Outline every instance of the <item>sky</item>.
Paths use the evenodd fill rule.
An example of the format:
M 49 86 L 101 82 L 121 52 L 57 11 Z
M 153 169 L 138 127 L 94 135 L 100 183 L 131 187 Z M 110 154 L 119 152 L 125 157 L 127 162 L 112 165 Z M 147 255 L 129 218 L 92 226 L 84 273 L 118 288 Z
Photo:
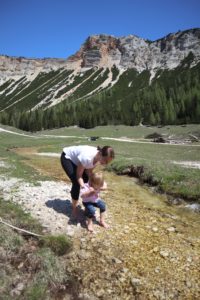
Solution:
M 200 28 L 200 0 L 97 0 L 99 1 L 91 0 L 0 0 L 0 55 L 21 56 L 32 58 L 41 58 L 48 57 L 65 58 L 77 52 L 88 36 L 96 34 L 106 34 L 118 37 L 125 36 L 131 34 L 154 41 L 165 36 L 170 33 L 193 28 Z

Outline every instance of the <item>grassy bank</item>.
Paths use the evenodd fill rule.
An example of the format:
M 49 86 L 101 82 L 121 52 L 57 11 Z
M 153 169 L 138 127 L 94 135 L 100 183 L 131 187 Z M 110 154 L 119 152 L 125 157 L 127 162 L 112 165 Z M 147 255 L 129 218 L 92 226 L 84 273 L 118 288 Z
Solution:
M 200 178 L 200 171 L 196 169 L 187 169 L 186 172 L 183 172 L 183 167 L 177 166 L 170 166 L 167 162 L 162 164 L 152 164 L 145 161 L 140 161 L 134 160 L 130 165 L 130 162 L 125 160 L 115 160 L 108 168 L 108 170 L 113 171 L 120 175 L 126 175 L 138 178 L 140 183 L 145 184 L 156 187 L 156 191 L 160 193 L 165 193 L 172 196 L 176 198 L 181 198 L 188 201 L 199 201 L 200 193 L 200 184 L 199 186 Z
M 23 233 L 23 235 L 18 231 L 14 230 L 8 226 L 0 222 L 0 289 L 1 299 L 27 299 L 31 300 L 38 299 L 61 299 L 64 294 L 71 292 L 72 286 L 72 279 L 66 268 L 66 258 L 65 254 L 71 249 L 71 243 L 66 236 L 51 236 L 45 235 L 42 237 L 37 238 Z M 43 234 L 41 225 L 28 214 L 24 213 L 20 207 L 8 201 L 5 201 L 0 198 L 0 215 L 3 220 L 10 224 L 36 233 Z
M 47 131 L 51 135 L 75 135 L 86 138 L 86 141 L 82 140 L 74 141 L 75 144 L 82 144 L 101 145 L 109 144 L 115 149 L 116 157 L 108 169 L 115 172 L 120 175 L 123 174 L 138 177 L 141 183 L 152 185 L 157 187 L 157 191 L 171 195 L 176 198 L 182 198 L 191 201 L 199 201 L 200 197 L 200 170 L 195 168 L 187 167 L 187 163 L 199 162 L 200 144 L 199 142 L 184 143 L 193 135 L 200 136 L 200 125 L 185 125 L 182 126 L 148 127 L 137 126 L 133 127 L 123 126 L 115 126 L 97 127 L 93 129 L 67 128 L 57 130 Z M 156 132 L 164 137 L 171 137 L 181 144 L 163 144 L 153 143 L 146 137 Z M 109 139 L 107 140 L 103 137 L 116 138 L 125 138 L 134 139 L 134 142 L 117 141 Z M 58 152 L 58 148 L 56 144 L 46 151 Z M 93 136 L 100 137 L 95 142 L 88 141 L 87 138 Z M 66 145 L 70 144 L 67 140 Z

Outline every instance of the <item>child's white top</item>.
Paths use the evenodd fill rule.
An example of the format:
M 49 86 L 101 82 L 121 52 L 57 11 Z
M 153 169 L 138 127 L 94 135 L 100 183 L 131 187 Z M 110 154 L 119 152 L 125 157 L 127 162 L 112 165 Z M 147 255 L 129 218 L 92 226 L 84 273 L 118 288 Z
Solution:
M 97 189 L 96 193 L 90 196 L 84 197 L 83 194 L 88 191 L 89 191 L 90 187 L 89 183 L 84 183 L 84 187 L 82 189 L 81 187 L 80 193 L 81 199 L 82 197 L 83 202 L 92 202 L 94 203 L 98 201 L 99 197 L 99 195 L 100 191 L 98 190 Z
M 85 169 L 89 169 L 94 167 L 95 166 L 93 163 L 94 158 L 98 151 L 96 147 L 85 145 L 81 145 L 79 146 L 72 146 L 63 148 L 63 152 L 65 153 L 65 157 L 68 159 L 70 159 L 75 165 L 79 165 L 77 164 L 81 163 Z

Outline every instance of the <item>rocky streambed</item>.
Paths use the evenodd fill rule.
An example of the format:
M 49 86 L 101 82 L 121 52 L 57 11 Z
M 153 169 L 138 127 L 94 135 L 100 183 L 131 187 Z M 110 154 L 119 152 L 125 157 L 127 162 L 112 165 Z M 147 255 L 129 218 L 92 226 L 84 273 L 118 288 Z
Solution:
M 186 299 L 200 299 L 200 257 L 199 214 L 167 205 L 164 198 L 136 184 L 134 179 L 105 173 L 109 191 L 103 192 L 102 197 L 107 203 L 107 220 L 111 228 L 106 230 L 98 225 L 98 213 L 95 225 L 95 233 L 91 234 L 86 230 L 84 214 L 80 205 L 80 222 L 74 223 L 70 221 L 71 208 L 70 197 L 70 185 L 62 181 L 42 181 L 35 186 L 15 178 L 0 177 L 0 188 L 4 199 L 9 199 L 20 204 L 36 218 L 40 220 L 46 230 L 55 234 L 64 233 L 72 237 L 74 246 L 73 251 L 66 257 L 66 266 L 73 276 L 79 290 L 79 299 Z

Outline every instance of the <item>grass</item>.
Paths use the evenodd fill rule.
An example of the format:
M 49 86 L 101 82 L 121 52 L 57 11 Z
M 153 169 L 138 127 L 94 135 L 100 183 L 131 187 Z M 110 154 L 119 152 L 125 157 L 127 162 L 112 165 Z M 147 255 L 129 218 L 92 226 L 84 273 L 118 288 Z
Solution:
M 182 126 L 167 126 L 159 127 L 155 126 L 150 127 L 144 126 L 129 126 L 121 125 L 113 126 L 115 125 L 105 126 L 98 126 L 94 128 L 90 129 L 86 129 L 77 127 L 67 127 L 58 129 L 46 130 L 42 133 L 56 135 L 67 135 L 88 136 L 93 136 L 93 135 L 102 137 L 102 136 L 118 138 L 121 137 L 125 137 L 139 139 L 137 138 L 144 139 L 148 135 L 156 132 L 160 134 L 165 134 L 174 135 L 177 137 L 186 137 L 189 133 L 196 132 L 196 131 L 200 132 L 200 124 L 189 124 Z
M 23 300 L 30 299 L 57 299 L 56 297 L 61 294 L 65 293 L 71 284 L 71 279 L 70 275 L 67 271 L 66 264 L 66 257 L 64 255 L 72 249 L 71 241 L 65 236 L 52 236 L 48 235 L 39 239 L 41 240 L 31 238 L 30 236 L 25 238 L 17 232 L 2 223 L 0 229 L 0 253 L 1 257 L 0 264 L 0 289 L 1 299 L 11 299 L 11 298 Z M 42 234 L 42 226 L 28 214 L 25 214 L 20 208 L 20 207 L 8 201 L 0 200 L 0 214 L 3 220 L 16 225 Z
M 114 171 L 118 174 L 123 174 L 125 169 L 129 171 L 125 173 L 139 178 L 140 182 L 145 183 L 149 185 L 157 186 L 157 191 L 160 192 L 165 193 L 174 197 L 179 197 L 191 201 L 199 201 L 200 191 L 200 171 L 197 169 L 187 169 L 184 173 L 184 168 L 179 166 L 171 165 L 167 162 L 154 164 L 148 161 L 144 161 L 132 160 L 130 164 L 130 160 L 116 160 L 107 168 L 111 171 Z M 131 165 L 135 170 L 135 172 L 131 172 Z M 142 173 L 140 171 L 142 167 Z
M 55 167 L 58 162 L 58 158 L 51 158 L 51 165 L 48 158 L 31 155 L 23 156 L 23 149 L 27 148 L 31 150 L 34 146 L 37 152 L 52 152 L 61 153 L 63 147 L 71 145 L 89 144 L 93 146 L 110 144 L 116 152 L 116 158 L 109 167 L 110 170 L 120 173 L 129 166 L 144 166 L 144 173 L 140 176 L 141 182 L 145 182 L 151 184 L 156 182 L 160 191 L 190 200 L 194 200 L 199 199 L 200 193 L 200 173 L 199 169 L 185 168 L 179 165 L 175 165 L 172 161 L 199 161 L 199 143 L 195 143 L 186 145 L 171 145 L 151 143 L 145 137 L 155 132 L 162 134 L 172 135 L 179 139 L 187 138 L 192 133 L 200 133 L 200 125 L 195 125 L 191 124 L 186 126 L 176 126 L 154 127 L 136 126 L 132 127 L 128 126 L 103 126 L 92 129 L 83 129 L 76 127 L 71 127 L 45 131 L 35 134 L 38 138 L 21 137 L 5 133 L 1 133 L 0 137 L 1 141 L 0 146 L 0 157 L 11 163 L 14 167 L 12 169 L 12 174 L 25 180 L 36 182 L 38 178 L 45 179 L 44 170 L 46 170 L 46 177 L 50 177 L 59 178 L 60 171 Z M 108 137 L 117 138 L 122 137 L 135 138 L 137 142 L 133 143 L 123 142 L 112 140 L 104 140 L 103 137 Z M 98 141 L 88 141 L 89 136 L 99 136 Z M 18 155 L 12 151 L 6 151 L 14 146 Z M 8 169 L 4 169 L 2 172 L 9 173 Z M 43 134 L 50 135 L 44 139 Z M 32 168 L 36 166 L 37 172 Z M 140 142 L 147 141 L 147 143 L 138 143 Z M 56 138 L 50 136 L 55 134 Z M 63 136 L 71 136 L 66 138 Z
M 0 199 L 0 211 L 2 219 L 3 219 L 7 222 L 13 225 L 24 229 L 27 230 L 35 232 L 39 234 L 42 234 L 42 227 L 36 220 L 32 218 L 30 214 L 24 213 L 20 206 L 9 201 L 5 201 L 2 199 Z
M 71 250 L 71 245 L 70 241 L 66 239 L 66 236 L 62 235 L 57 236 L 53 236 L 49 235 L 50 236 L 45 236 L 45 237 L 40 239 L 40 243 L 39 244 L 43 247 L 47 247 L 51 249 L 56 255 L 61 256 L 65 254 Z
M 81 137 L 85 137 L 85 140 L 75 139 L 77 140 L 66 140 L 65 145 L 78 144 L 102 145 L 109 144 L 115 149 L 116 155 L 115 159 L 108 169 L 117 172 L 118 174 L 122 174 L 124 169 L 131 166 L 144 166 L 144 173 L 137 177 L 140 177 L 141 182 L 152 184 L 152 183 L 157 184 L 158 190 L 174 196 L 175 197 L 181 197 L 187 200 L 198 200 L 200 195 L 200 173 L 199 169 L 184 168 L 184 167 L 174 164 L 173 161 L 181 162 L 182 161 L 199 161 L 199 143 L 196 143 L 184 145 L 172 145 L 149 143 L 145 137 L 155 132 L 163 135 L 172 136 L 176 139 L 181 140 L 189 137 L 190 134 L 199 134 L 200 130 L 200 125 L 194 124 L 183 126 L 148 127 L 136 126 L 132 127 L 126 126 L 103 126 L 92 129 L 83 129 L 74 127 L 57 129 L 44 132 L 47 134 L 59 136 L 60 135 L 76 135 Z M 116 138 L 125 137 L 137 139 L 138 143 L 121 142 L 112 140 L 103 140 L 102 137 L 109 137 Z M 63 147 L 58 148 L 59 143 L 50 146 L 42 151 L 57 152 Z M 97 136 L 101 137 L 97 141 L 91 142 L 86 139 L 91 136 Z M 139 143 L 139 141 L 147 141 L 147 143 Z
M 44 287 L 44 285 L 40 283 L 39 285 L 37 282 L 33 284 L 26 290 L 25 295 L 27 299 L 32 300 L 45 299 L 47 292 L 47 287 Z
M 67 270 L 66 265 L 66 255 L 72 248 L 71 241 L 65 236 L 55 236 L 47 235 L 39 239 L 33 238 L 28 235 L 24 236 L 3 224 L 0 224 L 0 253 L 1 257 L 0 266 L 0 292 L 2 299 L 11 299 L 11 298 L 23 300 L 32 299 L 55 299 L 60 295 L 65 294 L 72 284 L 70 275 Z M 0 132 L 0 161 L 9 166 L 7 167 L 0 167 L 0 174 L 7 178 L 15 177 L 21 180 L 38 184 L 38 180 L 44 180 L 50 177 L 32 167 L 31 159 L 13 152 L 19 147 L 25 148 L 36 147 L 48 147 L 49 141 L 51 145 L 58 142 L 54 139 L 50 142 L 51 139 L 36 139 Z M 5 221 L 10 224 L 29 231 L 39 234 L 43 234 L 43 227 L 28 213 L 24 213 L 20 206 L 9 201 L 5 201 L 1 196 L 0 201 L 0 217 Z M 22 291 L 18 290 L 18 284 L 22 284 Z

